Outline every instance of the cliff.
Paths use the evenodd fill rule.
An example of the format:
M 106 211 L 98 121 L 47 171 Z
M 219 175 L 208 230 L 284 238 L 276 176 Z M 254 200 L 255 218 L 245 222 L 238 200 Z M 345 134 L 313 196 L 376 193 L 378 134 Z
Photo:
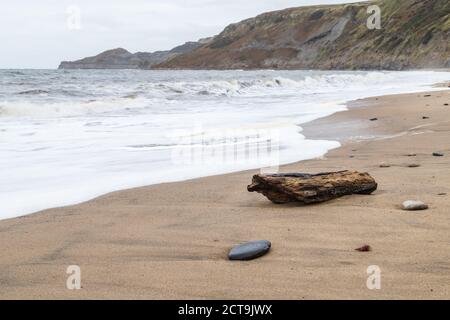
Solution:
M 109 50 L 92 57 L 90 57 L 75 61 L 62 61 L 58 69 L 138 69 L 149 68 L 154 65 L 161 63 L 168 59 L 175 57 L 181 54 L 187 53 L 192 51 L 204 44 L 206 40 L 202 40 L 198 42 L 188 42 L 169 51 L 159 51 L 151 53 L 144 52 L 132 53 L 122 48 Z
M 439 68 L 450 67 L 449 33 L 450 25 L 450 0 L 380 0 L 353 4 L 301 7 L 266 13 L 231 25 L 209 42 L 190 52 L 172 57 L 161 63 L 151 66 L 151 68 L 188 69 L 389 69 L 398 70 L 416 68 Z M 367 11 L 368 5 L 378 5 L 381 9 L 382 29 L 369 30 L 366 24 L 370 15 Z

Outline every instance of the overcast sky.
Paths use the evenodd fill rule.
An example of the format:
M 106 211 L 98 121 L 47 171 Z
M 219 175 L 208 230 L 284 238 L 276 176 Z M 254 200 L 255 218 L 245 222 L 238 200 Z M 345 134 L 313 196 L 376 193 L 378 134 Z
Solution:
M 335 0 L 127 0 L 41 0 L 37 1 L 27 0 L 15 0 L 1 2 L 0 35 L 1 50 L 0 55 L 0 68 L 56 68 L 61 60 L 73 60 L 94 55 L 108 49 L 122 47 L 132 52 L 162 50 L 169 49 L 184 42 L 218 34 L 228 24 L 268 11 L 306 5 L 343 3 L 357 1 Z M 81 30 L 77 28 L 77 7 L 80 11 Z

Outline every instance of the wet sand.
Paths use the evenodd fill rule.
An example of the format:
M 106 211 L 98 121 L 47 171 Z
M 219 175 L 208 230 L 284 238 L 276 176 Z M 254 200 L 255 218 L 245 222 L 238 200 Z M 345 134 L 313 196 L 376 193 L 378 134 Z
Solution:
M 15 219 L 0 221 L 0 299 L 243 299 L 450 299 L 450 105 L 450 91 L 443 92 L 390 96 L 356 101 L 350 110 L 305 125 L 305 136 L 320 139 L 340 139 L 344 145 L 321 158 L 302 162 L 283 167 L 281 172 L 317 172 L 348 169 L 368 172 L 379 182 L 379 189 L 371 196 L 350 196 L 314 206 L 274 205 L 261 195 L 247 192 L 246 187 L 257 170 L 115 192 L 79 205 L 54 209 Z M 263 258 L 248 262 L 231 262 L 226 259 L 229 248 L 241 242 L 266 238 L 272 242 L 272 251 Z M 80 265 L 82 274 L 82 290 L 66 290 L 66 270 L 69 265 Z M 380 266 L 382 273 L 381 290 L 368 290 L 366 269 L 372 265 Z M 410 199 L 419 199 L 431 205 L 429 211 L 405 212 L 400 209 L 401 202 Z M 373 248 L 372 252 L 361 253 L 353 250 L 367 243 Z M 434 151 L 445 152 L 445 157 L 432 157 Z M 382 162 L 390 164 L 391 168 L 379 168 Z M 409 164 L 420 164 L 420 168 L 408 168 Z

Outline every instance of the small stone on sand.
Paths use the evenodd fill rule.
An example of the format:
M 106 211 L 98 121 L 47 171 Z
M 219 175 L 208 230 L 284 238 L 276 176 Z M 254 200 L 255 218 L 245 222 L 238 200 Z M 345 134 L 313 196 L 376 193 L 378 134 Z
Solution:
M 422 201 L 410 200 L 404 202 L 403 202 L 402 206 L 403 210 L 411 211 L 426 210 L 430 207 Z
M 390 165 L 385 163 L 381 163 L 383 164 L 380 164 L 380 168 L 389 168 L 392 166 Z
M 426 120 L 427 119 L 431 119 L 429 117 L 425 116 L 423 116 L 422 119 Z
M 271 247 L 271 243 L 265 239 L 260 241 L 256 241 L 244 243 L 233 248 L 230 252 L 228 256 L 230 260 L 250 260 L 255 259 L 264 255 L 269 251 Z
M 372 251 L 372 250 L 371 246 L 367 245 L 365 245 L 361 247 L 354 250 L 361 252 L 368 252 Z
M 370 121 L 377 121 L 379 119 L 377 118 L 374 118 L 370 119 Z
M 408 165 L 408 168 L 416 168 L 422 166 L 419 164 L 412 164 Z
M 433 156 L 438 157 L 443 157 L 444 155 L 444 154 L 439 152 L 435 152 L 434 151 Z

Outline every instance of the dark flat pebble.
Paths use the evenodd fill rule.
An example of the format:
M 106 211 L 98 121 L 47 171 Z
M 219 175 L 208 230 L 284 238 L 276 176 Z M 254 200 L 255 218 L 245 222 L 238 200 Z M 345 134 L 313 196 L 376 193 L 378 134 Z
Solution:
M 250 260 L 255 259 L 264 255 L 268 253 L 271 247 L 271 242 L 264 240 L 259 241 L 254 241 L 241 244 L 235 247 L 230 251 L 228 256 L 230 260 Z

